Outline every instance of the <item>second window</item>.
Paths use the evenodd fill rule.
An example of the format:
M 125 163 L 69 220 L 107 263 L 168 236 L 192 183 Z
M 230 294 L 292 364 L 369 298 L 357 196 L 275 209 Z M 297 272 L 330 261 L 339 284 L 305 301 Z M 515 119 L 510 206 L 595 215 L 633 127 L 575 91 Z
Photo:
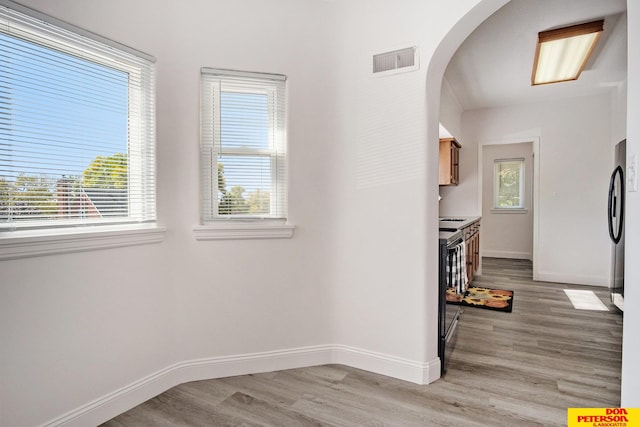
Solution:
M 501 159 L 494 162 L 494 207 L 497 209 L 524 209 L 524 159 Z
M 241 72 L 204 68 L 202 72 L 201 127 L 202 171 L 202 219 L 204 223 L 221 219 L 256 218 L 271 218 L 286 219 L 286 193 L 285 116 L 285 77 L 280 75 Z

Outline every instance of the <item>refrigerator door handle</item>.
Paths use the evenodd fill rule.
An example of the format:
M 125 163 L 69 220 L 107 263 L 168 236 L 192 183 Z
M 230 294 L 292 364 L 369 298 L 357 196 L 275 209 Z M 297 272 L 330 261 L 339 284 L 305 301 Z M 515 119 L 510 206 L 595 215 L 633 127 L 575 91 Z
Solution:
M 619 243 L 622 236 L 624 213 L 624 199 L 625 193 L 624 186 L 623 171 L 621 166 L 617 166 L 611 176 L 609 188 L 608 205 L 608 225 L 610 237 L 615 244 Z M 618 208 L 617 203 L 617 199 L 615 196 L 615 189 L 616 179 L 619 174 L 619 188 L 620 192 L 619 215 L 617 222 L 617 230 L 614 230 L 613 219 L 616 215 L 616 212 Z

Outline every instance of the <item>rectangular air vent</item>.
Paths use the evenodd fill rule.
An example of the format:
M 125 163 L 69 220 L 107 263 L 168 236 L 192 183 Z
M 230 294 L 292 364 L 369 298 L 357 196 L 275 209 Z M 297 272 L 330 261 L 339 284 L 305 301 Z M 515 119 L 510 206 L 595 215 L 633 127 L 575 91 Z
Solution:
M 417 61 L 416 56 L 417 48 L 414 46 L 412 47 L 396 50 L 374 55 L 373 58 L 373 73 L 386 73 L 394 71 L 396 72 L 407 71 L 411 71 L 417 69 Z

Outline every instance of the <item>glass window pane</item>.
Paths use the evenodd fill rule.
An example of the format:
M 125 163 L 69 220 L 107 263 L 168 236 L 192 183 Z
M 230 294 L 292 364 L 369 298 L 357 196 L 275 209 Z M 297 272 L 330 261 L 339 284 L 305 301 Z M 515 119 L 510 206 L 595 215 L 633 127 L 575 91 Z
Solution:
M 495 178 L 496 182 L 496 207 L 501 208 L 522 208 L 522 196 L 521 192 L 523 187 L 521 180 L 523 179 L 522 172 L 523 161 L 519 160 L 513 160 L 509 161 L 497 161 L 495 170 L 496 174 Z
M 243 215 L 270 214 L 270 200 L 272 181 L 270 156 L 250 156 L 218 155 L 218 214 L 223 215 Z
M 128 73 L 5 34 L 0 33 L 0 46 L 6 59 L 0 67 L 0 222 L 84 218 L 98 218 L 128 215 L 128 161 L 129 77 Z
M 284 129 L 285 107 L 285 77 L 280 75 L 210 69 L 202 69 L 201 125 L 202 199 L 202 218 L 205 223 L 223 218 L 238 217 L 285 219 L 287 206 L 285 136 Z
M 268 95 L 264 93 L 230 92 L 222 91 L 220 97 L 220 119 L 221 145 L 222 149 L 237 148 L 251 148 L 266 149 L 270 148 L 269 131 L 269 120 Z

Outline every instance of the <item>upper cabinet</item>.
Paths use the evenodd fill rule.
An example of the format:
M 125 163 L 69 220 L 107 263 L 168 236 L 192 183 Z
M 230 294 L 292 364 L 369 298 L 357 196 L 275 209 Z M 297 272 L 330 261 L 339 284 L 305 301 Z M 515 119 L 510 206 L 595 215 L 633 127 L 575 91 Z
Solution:
M 453 138 L 440 138 L 439 155 L 439 185 L 458 185 L 459 181 L 459 150 L 462 146 Z

